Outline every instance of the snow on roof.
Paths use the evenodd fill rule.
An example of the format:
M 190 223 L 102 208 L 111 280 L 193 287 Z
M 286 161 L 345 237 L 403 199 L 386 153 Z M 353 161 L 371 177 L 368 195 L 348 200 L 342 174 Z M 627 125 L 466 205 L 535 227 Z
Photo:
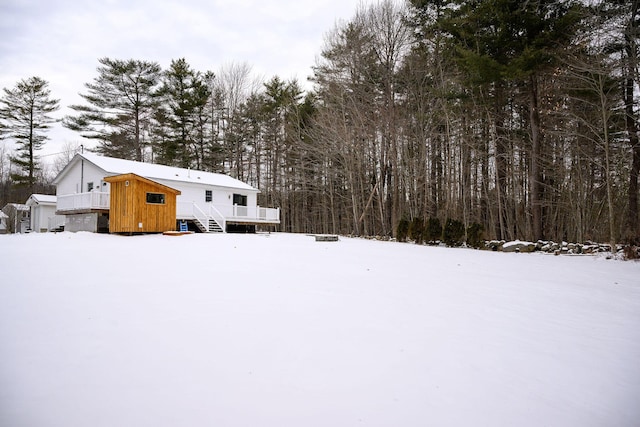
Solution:
M 9 207 L 13 207 L 15 209 L 19 211 L 29 211 L 30 209 L 30 207 L 29 206 L 25 204 L 13 203 L 7 203 L 9 204 L 5 205 L 5 208 Z
M 8 215 L 4 213 L 4 212 L 0 210 L 0 218 L 8 218 Z
M 57 201 L 57 197 L 54 195 L 33 194 L 32 194 L 29 199 L 36 201 L 38 203 L 50 203 L 55 204 Z M 27 202 L 29 201 L 28 199 Z
M 110 175 L 116 175 L 128 173 L 133 173 L 149 179 L 157 179 L 232 188 L 254 191 L 258 190 L 243 182 L 227 175 L 155 164 L 151 163 L 146 163 L 101 156 L 90 153 L 77 154 L 101 168 Z

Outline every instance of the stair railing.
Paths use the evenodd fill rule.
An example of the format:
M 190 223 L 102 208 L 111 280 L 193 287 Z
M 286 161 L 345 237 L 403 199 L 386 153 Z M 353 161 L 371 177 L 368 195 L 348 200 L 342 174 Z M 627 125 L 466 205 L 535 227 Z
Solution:
M 193 203 L 193 215 L 196 221 L 201 224 L 202 228 L 208 232 L 209 230 L 208 217 L 206 213 L 201 210 L 197 204 Z
M 210 206 L 209 213 L 209 217 L 215 221 L 222 229 L 223 232 L 226 232 L 226 218 L 222 214 L 215 206 L 211 205 Z

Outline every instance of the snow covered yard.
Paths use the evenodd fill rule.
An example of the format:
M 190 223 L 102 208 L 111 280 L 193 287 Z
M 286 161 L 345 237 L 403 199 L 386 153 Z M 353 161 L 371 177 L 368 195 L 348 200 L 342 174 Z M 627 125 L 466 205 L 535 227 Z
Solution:
M 593 257 L 557 257 L 540 254 L 510 254 L 342 238 L 339 242 L 318 243 L 310 236 L 285 234 L 255 235 L 122 236 L 62 233 L 0 236 L 0 426 L 422 426 L 637 426 L 640 422 L 640 264 Z

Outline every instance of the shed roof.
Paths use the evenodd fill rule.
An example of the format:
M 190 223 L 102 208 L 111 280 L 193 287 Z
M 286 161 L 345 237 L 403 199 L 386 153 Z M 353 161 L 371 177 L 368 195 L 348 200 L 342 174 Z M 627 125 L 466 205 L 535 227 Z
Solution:
M 178 190 L 157 182 L 132 173 L 128 173 L 107 177 L 106 176 L 105 181 L 111 183 L 115 182 L 119 182 L 129 180 L 138 180 L 152 185 L 165 190 L 176 195 L 181 195 L 181 191 Z
M 30 211 L 30 207 L 25 204 L 13 203 L 8 203 L 3 209 L 3 211 L 6 211 L 7 209 L 11 209 L 19 211 Z
M 155 164 L 151 163 L 146 163 L 101 156 L 91 153 L 80 153 L 75 155 L 68 165 L 62 170 L 54 180 L 54 184 L 57 184 L 68 171 L 71 165 L 83 158 L 92 163 L 104 171 L 108 175 L 117 175 L 131 173 L 153 180 L 163 180 L 207 185 L 252 191 L 260 191 L 243 182 L 227 175 Z
M 57 196 L 53 195 L 33 194 L 32 194 L 27 201 L 26 204 L 29 205 L 31 200 L 32 201 L 36 203 L 34 204 L 56 204 L 57 200 Z

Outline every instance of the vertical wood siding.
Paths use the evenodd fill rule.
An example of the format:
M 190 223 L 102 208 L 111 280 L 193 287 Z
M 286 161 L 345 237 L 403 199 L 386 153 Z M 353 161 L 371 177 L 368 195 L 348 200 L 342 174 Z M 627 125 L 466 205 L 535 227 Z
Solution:
M 181 192 L 138 176 L 134 174 L 126 174 L 104 179 L 111 184 L 109 231 L 113 233 L 148 233 L 168 231 L 176 229 L 176 196 Z M 146 193 L 160 193 L 165 195 L 165 204 L 160 204 L 147 203 Z M 128 180 L 129 186 L 125 185 Z

